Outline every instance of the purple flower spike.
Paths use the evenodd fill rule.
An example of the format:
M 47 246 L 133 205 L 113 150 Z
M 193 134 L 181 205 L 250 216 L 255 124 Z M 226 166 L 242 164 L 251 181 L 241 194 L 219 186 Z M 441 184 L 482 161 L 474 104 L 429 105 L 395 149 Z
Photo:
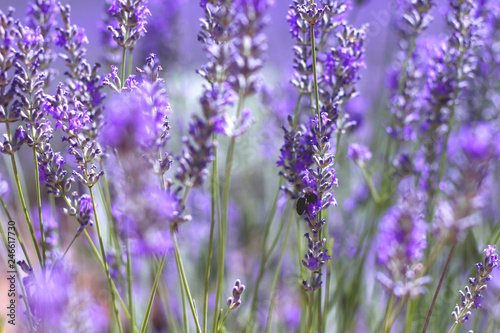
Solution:
M 361 166 L 364 166 L 365 162 L 366 162 L 372 159 L 372 154 L 370 150 L 365 146 L 356 143 L 354 144 L 349 145 L 348 150 L 348 158 L 352 160 L 357 164 Z
M 486 254 L 484 263 L 476 263 L 477 271 L 476 276 L 469 278 L 470 287 L 466 285 L 464 291 L 459 291 L 460 297 L 460 302 L 454 309 L 452 313 L 452 317 L 455 321 L 455 323 L 463 323 L 469 319 L 472 314 L 470 310 L 480 307 L 484 297 L 482 293 L 487 289 L 487 284 L 491 279 L 491 274 L 494 268 L 498 267 L 499 263 L 498 255 L 495 253 L 496 249 L 496 245 L 488 245 L 486 249 L 482 252 Z

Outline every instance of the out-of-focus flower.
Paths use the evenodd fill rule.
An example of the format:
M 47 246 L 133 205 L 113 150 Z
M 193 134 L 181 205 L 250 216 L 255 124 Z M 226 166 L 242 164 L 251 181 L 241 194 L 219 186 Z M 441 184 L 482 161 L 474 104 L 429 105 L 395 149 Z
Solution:
M 399 204 L 389 209 L 387 213 L 382 219 L 379 226 L 380 230 L 378 237 L 378 262 L 385 267 L 389 274 L 378 272 L 377 277 L 378 281 L 391 293 L 398 297 L 404 297 L 406 296 L 415 297 L 425 292 L 424 285 L 430 281 L 430 277 L 420 277 L 419 272 L 422 268 L 419 262 L 423 254 L 423 249 L 427 247 L 426 236 L 427 225 L 423 219 L 423 210 L 422 199 L 415 193 L 409 192 L 404 189 L 404 185 L 402 185 L 403 196 Z
M 367 147 L 360 144 L 355 143 L 348 146 L 348 158 L 352 160 L 357 164 L 361 166 L 365 166 L 363 165 L 372 158 L 372 154 L 371 152 Z

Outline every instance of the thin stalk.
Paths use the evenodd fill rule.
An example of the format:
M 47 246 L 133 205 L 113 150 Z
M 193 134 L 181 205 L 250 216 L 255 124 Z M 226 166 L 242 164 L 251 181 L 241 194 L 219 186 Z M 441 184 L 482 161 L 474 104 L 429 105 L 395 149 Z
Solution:
M 39 217 L 39 223 L 41 238 L 42 251 L 43 267 L 44 268 L 46 264 L 46 249 L 45 234 L 43 224 L 43 220 L 41 203 L 41 199 L 40 182 L 39 178 L 38 159 L 36 151 L 34 144 L 32 148 L 34 161 L 35 163 L 35 179 L 37 199 L 37 205 Z M 34 136 L 33 127 L 31 130 L 31 134 L 33 138 Z
M 146 330 L 150 315 L 152 306 L 155 296 L 159 281 L 162 274 L 163 268 L 165 263 L 166 255 L 163 255 L 158 266 L 158 267 L 153 285 L 148 302 L 144 319 L 143 320 L 141 327 L 141 333 L 147 332 L 146 331 Z M 131 322 L 133 322 L 133 317 L 131 317 Z M 131 308 L 131 310 L 130 309 L 132 315 L 133 313 Z
M 70 248 L 73 244 L 76 239 L 77 239 L 78 235 L 79 234 L 75 234 L 75 235 L 70 243 L 66 249 L 61 259 L 61 260 L 64 259 L 65 255 L 66 255 Z
M 360 165 L 360 168 L 365 179 L 368 185 L 373 198 L 376 204 L 379 204 L 381 201 L 381 199 L 374 185 L 371 177 L 366 170 L 365 167 Z
M 176 320 L 170 305 L 169 298 L 169 293 L 165 283 L 164 275 L 162 275 L 159 287 L 159 294 L 162 301 L 162 302 L 165 306 L 167 325 L 168 325 L 170 330 L 168 331 L 175 333 L 179 332 L 179 329 L 177 320 Z
M 392 293 L 390 297 L 388 300 L 386 308 L 385 317 L 383 327 L 383 331 L 384 333 L 388 333 L 388 329 L 387 329 L 389 321 L 390 321 L 391 314 L 392 314 L 396 299 L 394 295 Z
M 217 148 L 215 145 L 214 150 L 214 160 L 212 165 L 211 200 L 211 220 L 210 227 L 209 246 L 207 260 L 207 266 L 205 274 L 204 293 L 204 300 L 203 323 L 203 332 L 207 332 L 208 312 L 208 305 L 209 283 L 210 276 L 211 264 L 213 253 L 214 232 L 215 226 L 215 210 L 220 211 L 219 207 L 216 203 L 216 199 L 218 196 L 219 179 L 218 178 L 217 153 Z M 216 142 L 216 136 L 214 133 L 212 141 Z
M 267 264 L 268 261 L 272 255 L 274 251 L 274 250 L 278 243 L 280 238 L 281 233 L 284 227 L 286 220 L 286 213 L 288 212 L 290 201 L 289 201 L 286 206 L 279 225 L 276 231 L 275 237 L 271 243 L 271 245 L 267 251 L 264 258 L 264 264 Z M 264 267 L 264 271 L 266 270 Z
M 123 331 L 115 298 L 115 294 L 112 288 L 112 282 L 106 257 L 104 245 L 100 229 L 99 221 L 96 208 L 95 201 L 92 189 L 92 187 L 89 187 L 89 190 L 93 207 L 94 215 L 98 237 L 101 249 L 101 255 L 103 260 L 104 268 L 109 287 L 110 288 L 110 292 L 112 299 L 113 308 L 116 319 L 118 326 L 119 331 L 122 333 Z M 87 170 L 85 170 L 85 171 L 87 175 Z
M 231 174 L 231 172 L 234 156 L 235 142 L 237 138 L 232 137 L 230 141 L 226 159 L 225 176 L 225 182 L 223 196 L 223 208 L 222 223 L 219 223 L 219 261 L 217 277 L 216 297 L 214 310 L 217 314 L 220 302 L 224 276 L 225 255 L 226 237 L 229 195 Z M 244 97 L 240 97 L 237 109 L 237 114 L 236 119 L 240 118 L 244 103 Z M 217 320 L 214 320 L 212 332 L 215 333 L 217 326 Z
M 277 288 L 279 280 L 281 269 L 282 262 L 286 249 L 288 238 L 294 215 L 292 208 L 289 218 L 285 235 L 283 240 L 282 247 L 278 263 L 276 270 L 272 288 L 272 292 L 268 314 L 268 318 L 266 328 L 266 333 L 270 332 L 273 313 L 275 305 L 275 300 L 277 292 Z
M 28 226 L 30 233 L 37 255 L 40 265 L 43 266 L 43 263 L 39 248 L 36 239 L 34 230 L 29 216 L 21 186 L 18 174 L 17 167 L 15 159 L 13 155 L 11 155 L 11 160 L 14 172 L 15 179 L 16 185 L 23 210 Z
M 187 309 L 185 297 L 185 289 L 182 280 L 180 265 L 180 264 L 176 257 L 176 264 L 178 273 L 178 277 L 180 286 L 181 298 L 182 303 L 184 332 L 189 333 L 188 318 L 187 313 Z
M 134 311 L 133 292 L 133 284 L 132 263 L 132 258 L 130 250 L 130 242 L 128 237 L 127 236 L 126 245 L 127 263 L 126 267 L 127 271 L 128 293 L 129 308 L 131 319 L 131 326 L 134 327 L 135 325 Z
M 447 261 L 442 273 L 436 290 L 430 307 L 428 313 L 424 326 L 421 333 L 425 333 L 427 329 L 434 306 L 442 284 L 450 263 L 451 261 L 452 255 L 456 246 L 457 242 L 457 240 L 455 240 L 450 251 Z
M 297 125 L 299 113 L 300 107 L 300 103 L 303 96 L 303 93 L 300 93 L 294 111 L 293 126 L 295 127 Z
M 85 228 L 83 232 L 88 242 L 102 269 L 105 270 L 105 267 L 98 250 L 94 244 L 90 236 Z M 111 280 L 112 286 L 112 290 L 118 299 L 118 303 L 119 302 L 122 309 L 122 310 L 129 321 L 131 321 L 131 317 L 126 305 L 125 304 L 119 293 L 117 288 L 113 281 L 114 280 Z M 138 333 L 137 327 L 133 327 L 133 332 Z
M 250 318 L 248 322 L 249 323 L 246 330 L 247 332 L 251 332 L 254 326 L 255 316 L 257 312 L 258 306 L 258 292 L 260 288 L 260 284 L 264 275 L 265 270 L 266 258 L 266 251 L 268 236 L 270 232 L 270 228 L 276 212 L 277 204 L 278 199 L 280 190 L 281 190 L 282 178 L 280 177 L 277 189 L 275 194 L 272 208 L 267 220 L 264 234 L 264 238 L 262 246 L 261 256 L 259 270 L 257 277 L 257 280 L 255 284 L 252 301 Z M 285 207 L 285 213 L 287 210 Z
M 400 300 L 399 301 L 395 311 L 393 311 L 394 313 L 391 317 L 388 323 L 387 332 L 391 332 L 390 331 L 394 323 L 402 309 L 405 303 L 405 299 L 404 298 Z
M 16 227 L 15 231 L 16 233 L 16 237 L 22 249 L 24 255 L 27 261 L 29 266 L 32 267 L 32 265 L 29 257 L 28 252 L 25 247 L 24 243 L 21 238 Z M 0 197 L 0 202 L 5 213 L 9 221 L 14 221 L 13 220 L 10 213 L 7 208 L 3 199 L 1 198 Z
M 172 230 L 171 234 L 173 238 L 175 251 L 176 260 L 178 263 L 180 270 L 182 280 L 187 296 L 189 304 L 191 309 L 198 333 L 201 333 L 201 328 L 199 322 L 195 304 L 194 303 L 188 284 L 183 265 L 183 263 L 175 233 Z
M 308 309 L 308 323 L 307 328 L 308 326 L 308 332 L 312 332 L 313 330 L 313 310 L 314 298 L 314 294 L 313 292 L 309 292 Z

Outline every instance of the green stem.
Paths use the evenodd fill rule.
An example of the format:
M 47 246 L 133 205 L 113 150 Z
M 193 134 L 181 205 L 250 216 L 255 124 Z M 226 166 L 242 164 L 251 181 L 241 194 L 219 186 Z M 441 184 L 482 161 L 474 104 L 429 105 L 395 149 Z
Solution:
M 216 199 L 218 196 L 219 179 L 218 178 L 217 153 L 217 146 L 214 146 L 214 160 L 212 166 L 212 172 L 211 195 L 211 221 L 210 228 L 209 245 L 207 262 L 207 266 L 205 274 L 204 295 L 203 329 L 204 333 L 207 331 L 208 313 L 208 305 L 209 283 L 210 276 L 211 264 L 213 253 L 214 232 L 215 226 L 215 211 L 219 212 L 220 208 L 218 204 L 216 204 Z M 212 142 L 216 142 L 216 136 L 214 133 Z
M 436 290 L 434 294 L 432 302 L 428 312 L 426 320 L 424 326 L 421 333 L 425 333 L 429 323 L 437 297 L 439 293 L 442 284 L 450 263 L 451 261 L 452 256 L 457 243 L 457 240 L 455 240 L 450 251 L 448 258 L 442 273 Z
M 43 263 L 39 248 L 36 239 L 34 230 L 30 219 L 24 198 L 19 178 L 18 174 L 17 165 L 15 159 L 13 155 L 11 155 L 11 161 L 13 168 L 15 179 L 16 185 L 23 210 L 28 226 L 30 233 L 37 255 L 40 265 L 43 266 Z
M 94 244 L 93 241 L 87 231 L 85 228 L 83 232 L 90 246 L 100 265 L 104 272 L 105 268 L 105 267 L 102 259 L 100 255 L 98 250 Z M 111 280 L 112 288 L 112 290 L 118 299 L 118 301 L 125 315 L 129 321 L 131 321 L 131 317 L 126 305 L 125 304 L 122 299 L 115 284 L 114 284 L 113 280 Z M 138 333 L 137 327 L 133 327 L 133 329 L 134 333 Z
M 359 165 L 363 175 L 368 185 L 373 198 L 376 204 L 380 203 L 381 201 L 380 197 L 374 185 L 371 177 L 366 170 L 364 166 Z
M 29 257 L 28 252 L 25 247 L 24 243 L 21 238 L 18 232 L 17 233 L 17 228 L 15 229 L 16 233 L 16 237 L 22 249 L 24 255 L 27 261 L 29 266 L 32 267 L 32 265 Z M 6 215 L 9 220 L 9 221 L 13 221 L 13 220 L 9 211 L 8 210 L 6 205 L 3 199 L 1 198 L 0 197 L 0 202 Z
M 232 137 L 230 141 L 226 159 L 225 176 L 225 180 L 223 196 L 223 210 L 222 223 L 219 223 L 219 261 L 217 277 L 217 282 L 215 306 L 214 310 L 217 315 L 221 297 L 224 275 L 225 255 L 227 222 L 229 194 L 230 186 L 232 163 L 233 163 L 236 138 Z M 240 118 L 244 103 L 244 98 L 240 92 L 240 97 L 237 109 L 237 114 L 236 119 Z M 217 320 L 214 320 L 212 332 L 215 333 L 217 326 Z
M 130 242 L 128 236 L 126 242 L 127 263 L 126 267 L 127 271 L 128 293 L 129 308 L 131 319 L 131 326 L 134 327 L 135 325 L 134 311 L 133 292 L 133 284 L 132 263 L 132 258 L 130 250 Z
M 291 210 L 289 218 L 286 231 L 284 237 L 281 251 L 278 263 L 276 270 L 272 288 L 272 292 L 268 314 L 268 318 L 266 328 L 266 333 L 270 332 L 273 313 L 275 305 L 275 300 L 277 292 L 277 288 L 279 280 L 281 269 L 282 262 L 285 253 L 288 240 L 289 233 L 294 215 L 294 209 Z
M 178 274 L 179 286 L 181 294 L 182 308 L 183 318 L 184 332 L 189 333 L 187 310 L 185 293 L 185 289 L 183 284 L 181 270 L 179 261 L 178 261 L 176 257 L 176 263 Z
M 106 276 L 110 290 L 110 292 L 112 299 L 112 304 L 117 323 L 120 332 L 122 333 L 123 331 L 120 319 L 118 310 L 115 299 L 115 294 L 112 287 L 112 282 L 106 257 L 104 245 L 101 234 L 98 216 L 96 208 L 95 201 L 92 189 L 90 186 L 89 188 L 90 195 L 93 207 L 94 215 L 98 237 L 101 249 L 101 255 L 103 260 L 104 268 Z M 85 170 L 86 175 L 88 170 Z
M 176 260 L 178 263 L 178 267 L 180 270 L 182 281 L 188 300 L 191 309 L 198 333 L 201 333 L 201 328 L 200 326 L 196 309 L 188 284 L 183 265 L 183 263 L 175 233 L 172 230 L 171 234 L 174 241 L 175 254 Z
M 144 319 L 143 320 L 141 327 L 141 333 L 147 332 L 146 331 L 146 330 L 153 303 L 160 278 L 162 274 L 163 268 L 165 263 L 166 255 L 163 255 L 159 264 L 158 267 L 155 277 L 153 285 L 148 302 Z M 133 322 L 133 317 L 131 317 L 131 322 Z M 131 316 L 133 313 L 131 308 L 131 310 Z
M 42 210 L 41 203 L 41 196 L 39 176 L 38 161 L 36 150 L 34 144 L 32 148 L 35 165 L 35 179 L 37 199 L 37 203 L 39 218 L 39 223 L 41 238 L 42 251 L 43 267 L 45 267 L 46 263 L 46 249 L 45 234 L 43 224 Z M 34 136 L 33 128 L 31 126 L 31 134 L 33 138 Z
M 251 332 L 254 326 L 255 318 L 258 308 L 258 293 L 260 288 L 260 284 L 264 275 L 265 271 L 265 267 L 267 260 L 267 256 L 266 252 L 267 244 L 268 237 L 270 233 L 270 228 L 276 212 L 278 198 L 281 190 L 282 178 L 280 178 L 277 189 L 275 194 L 272 208 L 267 220 L 266 223 L 263 243 L 261 249 L 261 256 L 259 270 L 257 277 L 257 280 L 255 284 L 252 301 L 250 318 L 248 322 L 249 323 L 247 327 L 246 332 Z M 285 212 L 288 210 L 285 208 Z
M 388 300 L 386 308 L 385 317 L 383 327 L 383 331 L 384 333 L 388 333 L 388 323 L 390 319 L 394 306 L 396 298 L 395 297 L 392 293 L 390 297 Z

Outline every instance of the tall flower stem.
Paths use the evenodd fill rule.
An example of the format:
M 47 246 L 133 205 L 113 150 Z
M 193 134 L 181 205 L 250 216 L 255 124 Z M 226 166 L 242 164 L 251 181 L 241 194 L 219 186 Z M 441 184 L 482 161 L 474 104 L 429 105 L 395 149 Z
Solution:
M 269 310 L 268 313 L 268 318 L 266 328 L 266 333 L 270 332 L 273 314 L 275 305 L 275 301 L 281 268 L 282 262 L 286 249 L 288 238 L 294 215 L 294 208 L 290 212 L 289 221 L 288 219 L 287 228 L 284 237 L 281 251 L 280 256 L 278 262 L 272 287 L 272 291 Z
M 35 234 L 28 212 L 26 204 L 22 190 L 19 177 L 19 173 L 17 168 L 17 164 L 14 155 L 10 155 L 17 189 L 19 198 L 21 202 L 22 207 L 28 226 L 30 233 L 37 255 L 40 264 L 43 268 L 43 263 L 39 248 L 36 239 Z M 6 122 L 7 132 L 8 137 L 10 142 L 11 138 L 9 124 L 9 122 Z
M 128 294 L 129 308 L 131 319 L 131 326 L 134 327 L 135 325 L 134 311 L 133 292 L 133 284 L 132 263 L 132 258 L 130 250 L 130 241 L 127 237 L 126 244 L 127 263 L 126 267 L 127 273 Z
M 177 240 L 176 235 L 172 229 L 171 233 L 174 243 L 176 262 L 178 262 L 178 267 L 179 265 L 183 285 L 186 292 L 187 297 L 191 309 L 198 333 L 202 333 L 195 305 L 189 288 L 183 265 L 182 257 L 181 257 Z
M 115 294 L 112 287 L 112 282 L 109 270 L 108 263 L 107 263 L 105 250 L 100 229 L 99 221 L 96 208 L 95 201 L 92 189 L 92 187 L 89 187 L 90 196 L 92 201 L 94 215 L 98 237 L 101 249 L 101 255 L 103 259 L 104 268 L 106 276 L 110 290 L 110 292 L 112 299 L 113 308 L 117 323 L 119 331 L 122 333 L 123 331 L 115 298 Z M 87 174 L 87 169 L 86 172 Z
M 456 246 L 457 242 L 457 240 L 455 240 L 450 251 L 448 258 L 442 273 L 436 290 L 430 307 L 428 313 L 424 326 L 421 333 L 425 333 L 427 329 L 434 306 L 442 284 L 450 263 L 451 261 L 452 255 Z
M 105 270 L 105 265 L 98 250 L 94 244 L 92 239 L 88 233 L 86 229 L 85 231 L 85 228 L 83 232 L 88 242 L 102 269 Z M 119 293 L 117 288 L 113 281 L 114 280 L 111 280 L 111 284 L 112 290 L 116 296 L 125 315 L 129 321 L 131 321 L 131 317 L 126 305 L 125 304 Z M 138 333 L 138 331 L 136 327 L 132 327 L 134 333 Z
M 259 270 L 257 277 L 257 280 L 255 284 L 252 301 L 250 318 L 248 322 L 250 323 L 247 327 L 246 332 L 252 332 L 258 307 L 258 293 L 260 288 L 260 284 L 264 275 L 266 262 L 266 254 L 267 242 L 270 231 L 270 228 L 276 212 L 279 193 L 281 190 L 282 179 L 281 176 L 278 185 L 274 198 L 273 205 L 267 219 L 264 234 L 264 238 L 262 246 L 261 256 Z M 285 213 L 287 210 L 285 208 Z M 293 216 L 293 210 L 292 213 Z
M 141 333 L 145 333 L 146 331 L 147 326 L 152 307 L 159 281 L 162 274 L 166 258 L 166 255 L 162 255 L 160 262 L 156 271 L 156 273 L 153 285 L 148 302 L 144 319 L 143 320 L 141 327 Z M 130 321 L 133 321 L 132 317 Z
M 234 156 L 234 152 L 236 140 L 236 137 L 231 137 L 229 145 L 226 159 L 225 176 L 225 180 L 222 205 L 223 209 L 223 213 L 221 221 L 219 224 L 219 250 L 217 283 L 215 304 L 214 311 L 214 315 L 218 316 L 218 312 L 221 297 L 224 275 L 225 255 L 226 239 L 227 221 L 229 196 L 231 172 Z M 245 97 L 240 93 L 240 98 L 238 103 L 236 120 L 240 119 Z M 218 325 L 218 319 L 214 319 L 212 330 L 213 333 L 215 333 Z M 242 87 L 241 92 L 246 91 Z
M 17 240 L 19 243 L 22 249 L 24 255 L 30 267 L 32 267 L 32 265 L 27 251 L 23 241 L 22 240 L 16 228 L 15 231 Z M 1 198 L 0 197 L 0 202 L 5 213 L 9 221 L 13 221 L 12 217 L 9 211 L 8 210 L 6 205 L 3 199 Z
M 42 210 L 41 203 L 41 198 L 40 183 L 39 176 L 38 159 L 35 147 L 33 144 L 32 150 L 33 152 L 33 156 L 35 164 L 35 179 L 37 199 L 37 205 L 39 217 L 39 223 L 41 238 L 42 253 L 43 265 L 42 267 L 44 268 L 46 263 L 45 234 L 43 224 Z M 34 138 L 33 128 L 31 128 L 31 134 Z
M 213 253 L 214 231 L 215 227 L 215 211 L 217 210 L 218 219 L 216 220 L 220 221 L 220 204 L 219 183 L 218 174 L 217 151 L 216 145 L 213 150 L 214 154 L 214 160 L 212 166 L 211 201 L 211 221 L 210 228 L 209 245 L 207 262 L 207 266 L 205 275 L 204 294 L 204 301 L 203 324 L 203 332 L 207 332 L 208 310 L 208 304 L 209 282 L 211 266 L 211 262 Z M 216 142 L 216 136 L 214 133 L 213 137 L 213 141 Z

